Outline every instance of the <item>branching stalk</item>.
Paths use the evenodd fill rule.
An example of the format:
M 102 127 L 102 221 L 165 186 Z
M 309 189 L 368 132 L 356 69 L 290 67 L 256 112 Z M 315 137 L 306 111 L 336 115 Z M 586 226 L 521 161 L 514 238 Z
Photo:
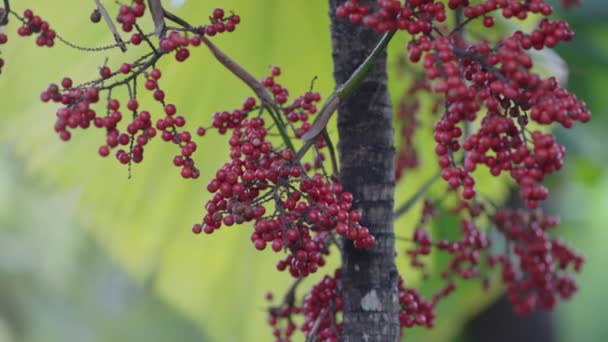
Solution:
M 412 197 L 397 209 L 394 214 L 394 218 L 396 219 L 408 212 L 426 192 L 440 177 L 440 171 L 430 179 L 425 182 Z
M 122 39 L 115 25 L 104 6 L 103 5 L 100 1 L 101 0 L 94 0 L 96 4 L 99 11 L 107 24 L 113 35 L 122 52 L 126 52 L 127 50 L 126 45 Z
M 300 159 L 314 143 L 317 137 L 322 133 L 334 112 L 337 110 L 342 101 L 348 97 L 353 91 L 359 87 L 375 63 L 378 57 L 386 48 L 396 32 L 396 30 L 385 33 L 369 55 L 363 62 L 351 75 L 347 81 L 342 84 L 329 96 L 311 127 L 302 137 L 305 142 L 302 148 L 298 151 L 296 160 Z

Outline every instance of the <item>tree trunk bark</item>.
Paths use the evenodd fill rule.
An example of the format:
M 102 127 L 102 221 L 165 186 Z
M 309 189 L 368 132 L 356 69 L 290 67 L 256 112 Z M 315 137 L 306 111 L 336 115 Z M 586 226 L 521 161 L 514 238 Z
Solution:
M 354 206 L 363 211 L 363 223 L 376 238 L 376 244 L 372 249 L 356 250 L 351 242 L 345 241 L 343 245 L 343 259 L 344 329 L 343 341 L 374 341 L 391 342 L 399 340 L 399 306 L 397 288 L 398 273 L 394 261 L 393 205 L 394 201 L 394 162 L 395 152 L 393 144 L 392 110 L 387 86 L 386 57 L 385 52 L 378 59 L 365 81 L 341 106 L 338 111 L 339 148 L 341 173 L 340 179 L 346 190 L 352 192 L 355 199 Z M 346 0 L 330 0 L 331 31 L 333 48 L 334 76 L 337 84 L 343 83 L 371 52 L 380 38 L 378 34 L 360 25 L 352 25 L 348 21 L 336 18 L 335 8 Z

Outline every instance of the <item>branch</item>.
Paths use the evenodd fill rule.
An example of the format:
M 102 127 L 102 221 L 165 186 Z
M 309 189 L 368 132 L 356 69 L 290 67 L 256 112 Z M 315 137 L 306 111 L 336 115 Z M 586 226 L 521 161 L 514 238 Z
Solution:
M 397 219 L 408 211 L 426 192 L 440 177 L 441 173 L 438 172 L 430 179 L 426 181 L 414 195 L 394 212 L 394 218 Z
M 2 17 L 0 17 L 0 26 L 2 26 L 2 23 L 6 20 L 7 20 L 9 12 L 10 12 L 10 4 L 9 0 L 4 0 L 4 11 Z
M 317 137 L 322 133 L 334 112 L 335 112 L 343 100 L 347 98 L 353 91 L 359 87 L 369 72 L 379 56 L 386 48 L 388 44 L 396 32 L 396 30 L 385 33 L 369 55 L 363 62 L 351 75 L 347 81 L 342 84 L 329 96 L 311 127 L 301 138 L 306 142 L 301 149 L 297 152 L 296 160 L 300 159 L 314 143 Z
M 114 24 L 114 23 L 103 5 L 104 4 L 101 4 L 100 0 L 94 0 L 96 4 L 98 9 L 102 15 L 108 26 L 113 34 L 114 37 L 122 52 L 126 52 L 127 50 L 126 46 Z
M 316 338 L 317 332 L 320 326 L 322 319 L 328 312 L 328 308 L 326 307 L 321 310 L 321 311 L 314 324 L 306 340 L 306 342 L 314 342 Z
M 155 27 L 155 34 L 160 38 L 164 37 L 165 29 L 165 22 L 164 20 L 165 16 L 165 12 L 161 2 L 161 0 L 148 0 L 148 6 L 150 10 Z
M 240 65 L 224 53 L 205 36 L 201 36 L 201 40 L 208 48 L 215 58 L 236 76 L 252 89 L 253 91 L 268 109 L 278 129 L 287 148 L 296 151 L 285 129 L 285 125 L 279 117 L 281 110 L 262 84 L 253 76 Z
M 339 176 L 339 171 L 335 149 L 332 141 L 327 131 L 327 129 L 324 129 L 322 133 L 324 139 L 327 145 L 328 150 L 330 155 L 332 167 L 333 172 L 335 176 Z

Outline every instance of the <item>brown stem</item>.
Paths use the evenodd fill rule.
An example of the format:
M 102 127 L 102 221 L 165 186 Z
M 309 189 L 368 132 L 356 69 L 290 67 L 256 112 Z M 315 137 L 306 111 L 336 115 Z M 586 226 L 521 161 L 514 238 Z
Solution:
M 2 17 L 0 17 L 0 26 L 2 26 L 2 24 L 8 17 L 9 12 L 10 14 L 10 4 L 9 0 L 4 0 L 4 11 Z
M 162 38 L 165 32 L 165 22 L 164 20 L 165 16 L 164 14 L 165 12 L 161 2 L 161 0 L 148 0 L 148 5 L 155 27 L 155 34 L 160 38 Z
M 101 0 L 94 0 L 97 6 L 97 7 L 108 26 L 111 31 L 113 34 L 115 40 L 120 47 L 120 48 L 122 52 L 126 52 L 127 50 L 126 45 L 122 39 L 115 25 L 104 6 L 103 5 L 100 1 Z

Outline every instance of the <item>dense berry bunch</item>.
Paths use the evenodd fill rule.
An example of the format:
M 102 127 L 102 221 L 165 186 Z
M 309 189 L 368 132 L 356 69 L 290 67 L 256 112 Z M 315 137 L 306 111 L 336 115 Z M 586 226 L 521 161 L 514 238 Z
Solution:
M 554 308 L 558 299 L 569 299 L 578 288 L 571 274 L 572 270 L 579 273 L 585 260 L 564 243 L 549 236 L 549 231 L 559 224 L 559 218 L 544 215 L 540 210 L 531 211 L 522 209 L 500 209 L 492 213 L 484 205 L 463 201 L 449 213 L 470 218 L 461 220 L 459 238 L 433 240 L 431 236 L 422 226 L 428 224 L 436 212 L 431 203 L 427 200 L 424 207 L 421 227 L 415 230 L 412 240 L 414 246 L 406 251 L 413 267 L 425 267 L 421 257 L 430 254 L 433 248 L 439 253 L 446 253 L 450 256 L 439 276 L 445 280 L 445 287 L 434 294 L 432 302 L 433 306 L 456 289 L 456 279 L 480 279 L 484 289 L 489 286 L 489 269 L 484 269 L 482 260 L 487 260 L 487 264 L 491 269 L 499 265 L 502 269 L 502 280 L 506 286 L 508 297 L 518 314 L 530 313 L 539 308 L 550 310 Z M 491 243 L 487 233 L 478 226 L 489 221 L 496 240 L 500 236 L 505 247 L 501 254 L 497 248 L 489 249 Z
M 107 64 L 98 69 L 100 78 L 78 85 L 73 85 L 72 79 L 67 77 L 62 80 L 61 85 L 51 84 L 40 96 L 44 102 L 52 101 L 64 105 L 57 112 L 57 120 L 55 128 L 62 140 L 69 140 L 73 129 L 93 126 L 106 130 L 106 140 L 97 152 L 103 157 L 107 157 L 114 149 L 116 158 L 122 164 L 140 163 L 144 157 L 144 147 L 159 133 L 161 140 L 176 144 L 181 153 L 173 158 L 173 164 L 180 169 L 181 177 L 197 179 L 200 173 L 191 156 L 199 147 L 193 139 L 194 134 L 185 128 L 187 118 L 178 114 L 176 106 L 165 102 L 165 92 L 160 86 L 161 70 L 153 67 L 157 61 L 173 51 L 178 62 L 186 61 L 190 54 L 188 48 L 200 46 L 203 39 L 201 35 L 205 33 L 205 26 L 198 28 L 189 27 L 179 30 L 171 30 L 169 34 L 159 40 L 158 47 L 154 47 L 148 35 L 143 35 L 137 20 L 145 14 L 146 6 L 143 0 L 133 0 L 130 5 L 120 5 L 117 20 L 122 26 L 123 31 L 130 32 L 137 26 L 137 32 L 132 35 L 130 41 L 133 45 L 138 45 L 144 40 L 153 47 L 153 51 L 132 62 L 124 62 L 113 71 Z M 141 109 L 137 98 L 138 78 L 145 78 L 144 87 L 160 105 L 163 115 L 155 120 L 151 111 Z M 231 32 L 240 20 L 236 14 L 224 19 L 223 10 L 216 8 L 211 19 L 211 26 L 228 20 L 231 24 L 224 31 Z M 98 115 L 91 105 L 99 100 L 99 92 L 108 92 L 105 115 Z M 119 99 L 111 97 L 112 92 L 119 87 L 126 87 L 129 94 L 122 109 Z M 123 125 L 125 112 L 129 113 L 130 120 Z M 204 135 L 205 129 L 200 127 L 195 134 Z M 92 16 L 94 22 L 99 21 L 95 11 Z M 109 48 L 123 46 L 119 43 Z
M 119 12 L 115 19 L 121 24 L 122 31 L 126 32 L 131 32 L 136 24 L 136 21 L 144 16 L 146 9 L 146 5 L 144 4 L 144 0 L 132 0 L 131 5 L 122 4 L 119 8 Z
M 41 93 L 41 101 L 46 102 L 51 101 L 63 105 L 56 113 L 57 119 L 55 125 L 55 130 L 61 139 L 65 141 L 70 140 L 71 136 L 70 130 L 79 128 L 86 129 L 96 120 L 96 111 L 90 107 L 99 101 L 99 89 L 95 87 L 72 89 L 71 87 L 72 83 L 71 79 L 67 78 L 62 81 L 63 92 L 57 84 L 50 84 L 45 91 Z M 107 121 L 109 121 L 120 120 L 119 116 Z
M 38 16 L 34 14 L 32 10 L 28 9 L 24 11 L 22 20 L 23 24 L 17 31 L 20 36 L 30 36 L 36 34 L 36 44 L 41 47 L 43 46 L 52 47 L 54 44 L 54 39 L 56 38 L 56 34 L 54 30 L 50 28 L 49 24 Z
M 446 111 L 435 127 L 435 137 L 440 166 L 444 169 L 444 177 L 453 188 L 464 185 L 463 198 L 472 199 L 474 181 L 470 175 L 478 164 L 485 164 L 496 177 L 503 171 L 508 171 L 521 187 L 522 196 L 532 208 L 547 197 L 547 190 L 539 184 L 545 175 L 560 169 L 563 161 L 564 151 L 553 139 L 538 132 L 530 133 L 527 127 L 530 119 L 540 124 L 559 123 L 565 127 L 571 127 L 574 121 L 587 122 L 591 116 L 584 103 L 560 87 L 554 77 L 544 80 L 530 71 L 533 61 L 523 50 L 570 38 L 573 34 L 564 23 L 542 20 L 538 29 L 529 35 L 518 32 L 503 41 L 493 50 L 486 42 L 466 48 L 460 47 L 462 39 L 440 38 L 420 45 L 433 51 L 425 55 L 424 66 L 430 79 L 441 79 L 435 85 L 435 91 L 446 95 Z M 483 105 L 488 111 L 481 121 L 481 128 L 464 139 L 462 146 L 467 153 L 463 168 L 455 165 L 454 153 L 460 150 L 463 132 L 459 126 L 475 120 Z
M 340 288 L 341 278 L 341 270 L 337 270 L 333 277 L 326 276 L 317 284 L 312 287 L 310 291 L 304 298 L 302 306 L 302 314 L 305 320 L 301 327 L 301 329 L 306 337 L 315 337 L 314 341 L 333 342 L 337 342 L 342 335 L 343 328 L 343 324 L 337 321 L 339 313 L 343 311 L 344 301 Z
M 340 18 L 348 18 L 352 23 L 356 24 L 360 23 L 380 33 L 398 29 L 404 30 L 413 35 L 421 33 L 429 34 L 433 31 L 433 22 L 442 22 L 446 20 L 447 16 L 445 5 L 441 2 L 417 0 L 413 1 L 408 1 L 403 6 L 399 0 L 379 0 L 375 9 L 363 4 L 358 0 L 349 0 L 337 8 L 336 15 Z
M 301 306 L 297 306 L 294 302 L 293 292 L 288 293 L 280 307 L 270 307 L 268 322 L 272 329 L 277 342 L 291 342 L 291 337 L 297 327 L 294 321 L 295 317 L 302 316 L 303 321 L 300 328 L 309 341 L 322 342 L 338 342 L 342 336 L 343 330 L 342 313 L 344 309 L 344 299 L 342 293 L 342 269 L 337 269 L 332 276 L 326 275 L 316 284 L 310 290 L 304 297 Z M 398 291 L 398 299 L 400 304 L 399 319 L 402 336 L 404 333 L 404 329 L 416 326 L 431 328 L 434 324 L 436 314 L 433 303 L 424 299 L 416 290 L 406 287 L 403 278 L 399 276 L 397 285 Z
M 506 255 L 489 257 L 488 261 L 491 266 L 498 265 L 502 267 L 503 280 L 506 284 L 508 297 L 515 307 L 515 311 L 521 314 L 532 312 L 538 307 L 547 310 L 553 309 L 557 303 L 557 298 L 568 299 L 577 289 L 577 284 L 567 272 L 571 269 L 577 272 L 581 270 L 584 259 L 560 241 L 549 237 L 549 231 L 559 223 L 559 218 L 544 215 L 539 210 L 531 213 L 519 210 L 499 210 L 492 218 L 497 230 L 502 233 L 509 242 L 507 245 L 509 249 Z
M 229 141 L 231 162 L 227 163 L 216 173 L 216 177 L 209 182 L 207 189 L 215 195 L 206 205 L 207 212 L 201 225 L 197 224 L 193 227 L 193 231 L 210 233 L 224 225 L 229 226 L 251 221 L 255 222 L 251 239 L 257 249 L 264 249 L 268 243 L 276 253 L 284 249 L 290 250 L 290 255 L 276 266 L 280 271 L 288 267 L 293 277 L 302 277 L 314 272 L 325 263 L 323 257 L 330 235 L 333 231 L 354 241 L 356 247 L 368 247 L 374 244 L 374 239 L 366 228 L 360 225 L 361 213 L 351 208 L 352 194 L 344 192 L 340 184 L 326 181 L 319 173 L 309 177 L 304 167 L 294 163 L 294 153 L 287 149 L 274 149 L 272 143 L 266 139 L 268 133 L 263 118 L 244 118 L 244 114 L 239 116 L 242 120 L 234 120 L 227 121 L 233 126 L 233 134 Z M 270 213 L 272 207 L 274 212 Z
M 219 33 L 229 32 L 233 32 L 238 24 L 240 23 L 240 16 L 233 14 L 226 16 L 224 9 L 218 8 L 213 11 L 211 18 L 211 24 L 210 24 L 198 29 L 200 34 L 205 34 L 209 36 L 213 36 Z
M 402 328 L 401 333 L 403 334 L 403 328 L 410 328 L 414 326 L 418 326 L 432 328 L 434 324 L 434 320 L 436 315 L 435 310 L 434 303 L 427 301 L 415 290 L 406 288 L 403 278 L 398 278 L 398 295 L 401 308 L 399 314 L 399 320 Z

